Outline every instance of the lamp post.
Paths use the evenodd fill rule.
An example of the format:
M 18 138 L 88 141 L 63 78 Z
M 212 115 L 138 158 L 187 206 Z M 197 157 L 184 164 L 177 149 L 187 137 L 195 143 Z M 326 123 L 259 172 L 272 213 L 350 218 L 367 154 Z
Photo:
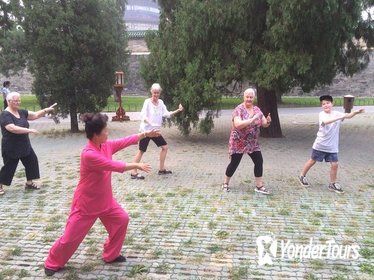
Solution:
M 112 117 L 112 121 L 121 121 L 119 122 L 125 121 L 129 121 L 130 119 L 127 115 L 126 117 L 126 113 L 122 106 L 122 101 L 121 94 L 123 90 L 124 86 L 124 72 L 120 71 L 116 71 L 118 72 L 115 72 L 115 83 L 114 87 L 116 94 L 116 96 L 119 101 L 119 107 L 116 112 L 116 115 Z

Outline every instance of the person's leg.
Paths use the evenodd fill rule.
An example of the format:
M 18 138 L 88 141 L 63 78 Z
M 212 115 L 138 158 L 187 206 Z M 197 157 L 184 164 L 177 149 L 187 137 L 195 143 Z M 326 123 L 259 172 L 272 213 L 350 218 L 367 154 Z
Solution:
M 63 267 L 71 257 L 79 246 L 82 241 L 95 222 L 97 218 L 96 216 L 81 215 L 80 211 L 78 209 L 74 209 L 70 214 L 63 235 L 58 239 L 56 241 L 50 250 L 47 258 L 44 264 L 45 268 L 50 270 L 57 271 Z
M 301 176 L 305 177 L 308 172 L 311 168 L 316 162 L 316 160 L 310 159 L 309 159 L 304 165 L 300 175 Z
M 340 194 L 343 193 L 344 193 L 344 191 L 340 185 L 336 182 L 337 178 L 337 174 L 339 163 L 338 165 L 338 161 L 337 154 L 330 154 L 329 157 L 330 158 L 326 161 L 330 161 L 331 166 L 330 173 L 330 182 L 328 188 L 331 191 L 333 191 Z M 331 162 L 330 160 L 331 158 Z
M 139 150 L 138 150 L 134 158 L 134 162 L 137 163 L 139 163 L 140 162 L 142 157 L 144 153 L 143 151 Z M 137 175 L 138 173 L 137 169 L 133 169 L 131 172 L 132 175 Z
M 336 183 L 337 178 L 338 164 L 339 166 L 338 162 L 331 162 L 330 177 L 330 183 Z
M 306 175 L 312 167 L 317 161 L 321 162 L 324 160 L 326 153 L 324 152 L 313 149 L 312 148 L 312 152 L 311 157 L 304 165 L 298 178 L 299 181 L 302 186 L 309 187 L 310 185 L 307 179 L 306 180 Z
M 124 211 L 120 205 L 114 200 L 114 204 L 111 209 L 110 213 L 104 215 L 99 217 L 101 221 L 105 227 L 109 235 L 104 244 L 104 251 L 102 257 L 105 262 L 112 262 L 120 256 L 120 252 L 126 235 L 128 223 L 129 223 L 129 218 L 128 213 Z
M 165 146 L 161 146 L 160 156 L 160 160 L 159 169 L 161 171 L 165 170 L 165 162 L 168 149 L 168 145 L 163 145 Z
M 15 159 L 11 158 L 4 154 L 3 155 L 3 162 L 4 164 L 0 171 L 0 185 L 5 185 L 9 186 L 11 183 L 15 173 L 18 165 L 19 159 Z
M 153 142 L 159 147 L 161 148 L 159 160 L 159 174 L 170 174 L 171 172 L 166 170 L 165 165 L 166 156 L 168 151 L 168 146 L 166 141 L 161 134 L 160 136 L 152 138 Z
M 26 178 L 27 182 L 25 183 L 28 185 L 32 185 L 34 179 L 39 179 L 40 177 L 39 167 L 38 163 L 38 159 L 33 149 L 31 148 L 30 154 L 27 156 L 20 159 L 25 168 Z
M 137 163 L 139 163 L 140 162 L 143 155 L 146 152 L 150 139 L 149 137 L 146 137 L 141 140 L 140 140 L 139 144 L 139 148 L 134 158 L 134 162 Z M 132 178 L 136 178 L 135 179 L 138 177 L 135 177 L 138 173 L 137 169 L 133 169 L 131 172 Z M 144 178 L 145 177 L 141 178 L 144 179 Z
M 230 162 L 226 169 L 224 180 L 224 184 L 229 184 L 231 178 L 239 165 L 242 158 L 243 154 L 232 154 L 230 158 Z
M 263 174 L 263 159 L 262 154 L 260 151 L 256 151 L 248 155 L 251 157 L 251 158 L 254 164 L 254 169 L 255 183 L 257 188 L 259 188 L 263 186 L 263 182 L 262 178 Z

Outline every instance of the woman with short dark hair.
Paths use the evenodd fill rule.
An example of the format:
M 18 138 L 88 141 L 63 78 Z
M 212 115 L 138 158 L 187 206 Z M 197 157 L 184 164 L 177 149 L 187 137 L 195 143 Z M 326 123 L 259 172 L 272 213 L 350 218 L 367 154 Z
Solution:
M 72 203 L 71 210 L 64 233 L 53 245 L 45 262 L 45 275 L 51 276 L 65 265 L 76 250 L 97 219 L 99 218 L 104 225 L 109 235 L 104 244 L 104 251 L 102 257 L 105 263 L 119 262 L 123 262 L 127 260 L 120 253 L 125 237 L 129 220 L 129 216 L 122 208 L 115 199 L 112 192 L 111 175 L 112 172 L 122 172 L 137 168 L 148 173 L 151 169 L 150 164 L 140 163 L 127 163 L 112 159 L 113 154 L 131 145 L 137 144 L 139 140 L 148 137 L 157 137 L 160 133 L 155 130 L 145 132 L 114 140 L 108 140 L 107 116 L 99 113 L 85 113 L 83 117 L 86 135 L 89 140 L 87 144 L 81 153 L 80 178 L 74 196 Z

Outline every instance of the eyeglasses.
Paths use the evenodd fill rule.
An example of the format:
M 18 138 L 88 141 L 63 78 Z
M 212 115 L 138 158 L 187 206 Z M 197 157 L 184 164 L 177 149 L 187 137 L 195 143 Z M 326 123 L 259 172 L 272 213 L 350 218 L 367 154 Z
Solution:
M 11 100 L 12 102 L 17 103 L 21 103 L 21 100 Z

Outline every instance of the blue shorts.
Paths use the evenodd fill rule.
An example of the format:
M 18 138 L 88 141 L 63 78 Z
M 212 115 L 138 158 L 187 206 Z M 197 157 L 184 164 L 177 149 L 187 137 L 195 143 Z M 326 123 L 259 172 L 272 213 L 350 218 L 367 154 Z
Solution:
M 311 158 L 316 161 L 323 162 L 321 161 L 325 160 L 325 162 L 338 162 L 338 153 L 330 153 L 317 150 L 313 149 L 312 148 L 312 153 Z

